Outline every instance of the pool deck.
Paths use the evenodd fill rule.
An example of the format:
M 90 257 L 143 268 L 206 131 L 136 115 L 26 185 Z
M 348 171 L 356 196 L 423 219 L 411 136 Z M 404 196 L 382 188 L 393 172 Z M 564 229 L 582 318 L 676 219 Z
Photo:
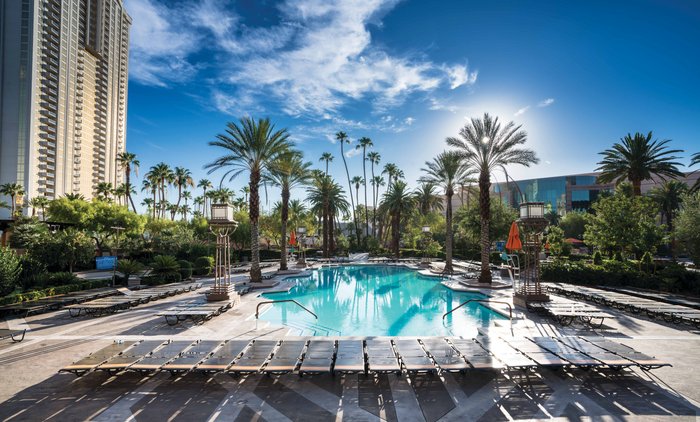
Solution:
M 234 378 L 223 374 L 208 378 L 198 374 L 175 377 L 162 373 L 147 377 L 131 373 L 115 375 L 91 373 L 79 378 L 69 374 L 57 374 L 59 369 L 119 339 L 174 339 L 283 338 L 289 329 L 251 318 L 260 299 L 257 291 L 244 296 L 237 306 L 201 325 L 183 324 L 171 327 L 157 313 L 177 303 L 199 297 L 201 290 L 142 305 L 128 311 L 97 318 L 72 318 L 63 310 L 0 322 L 0 328 L 28 328 L 26 339 L 22 343 L 0 342 L 0 420 L 161 420 L 234 420 L 238 421 L 341 420 L 433 421 L 534 419 L 675 420 L 697 420 L 700 405 L 700 331 L 689 326 L 677 326 L 607 308 L 600 308 L 615 315 L 600 328 L 593 329 L 581 326 L 562 327 L 533 313 L 516 308 L 513 322 L 504 320 L 479 329 L 482 334 L 492 336 L 549 336 L 578 335 L 603 337 L 622 342 L 642 352 L 670 362 L 674 365 L 647 372 L 639 370 L 603 371 L 599 370 L 476 371 L 465 374 L 415 375 L 272 376 L 252 375 Z M 510 290 L 485 291 L 493 301 L 509 300 Z M 281 278 L 278 288 L 294 284 Z M 246 276 L 236 276 L 234 281 L 243 281 Z

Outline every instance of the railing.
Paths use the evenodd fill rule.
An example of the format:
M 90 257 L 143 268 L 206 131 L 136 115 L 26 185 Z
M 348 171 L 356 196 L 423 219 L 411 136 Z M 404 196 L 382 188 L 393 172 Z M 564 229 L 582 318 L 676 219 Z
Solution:
M 494 301 L 478 299 L 471 299 L 462 303 L 456 307 L 443 314 L 442 319 L 444 320 L 446 316 L 459 309 L 467 304 L 471 302 L 477 302 L 483 305 L 482 303 L 495 303 L 502 304 L 507 306 L 509 310 L 509 318 L 512 325 L 512 307 L 509 303 L 500 301 Z
M 318 316 L 307 308 L 302 305 L 298 302 L 294 300 L 289 299 L 289 300 L 264 301 L 257 304 L 255 316 L 257 321 L 259 314 L 259 309 L 261 305 L 268 304 L 279 303 L 288 302 L 292 302 L 294 303 L 312 315 L 318 320 Z

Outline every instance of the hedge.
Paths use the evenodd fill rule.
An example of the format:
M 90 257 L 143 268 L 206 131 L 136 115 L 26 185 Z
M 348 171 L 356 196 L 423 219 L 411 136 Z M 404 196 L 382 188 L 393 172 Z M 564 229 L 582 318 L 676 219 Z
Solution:
M 29 291 L 6 296 L 0 299 L 0 305 L 16 304 L 21 302 L 35 300 L 50 296 L 64 294 L 76 291 L 110 286 L 111 282 L 111 279 L 104 279 L 100 280 L 89 280 L 78 283 L 70 284 L 61 286 L 51 287 L 46 289 Z
M 181 279 L 184 280 L 190 279 L 193 273 L 193 270 L 192 263 L 186 260 L 179 260 L 178 263 L 180 267 L 180 271 Z
M 210 256 L 202 256 L 195 259 L 194 264 L 194 268 L 193 270 L 195 275 L 205 276 L 211 274 L 212 271 L 215 264 L 214 258 Z

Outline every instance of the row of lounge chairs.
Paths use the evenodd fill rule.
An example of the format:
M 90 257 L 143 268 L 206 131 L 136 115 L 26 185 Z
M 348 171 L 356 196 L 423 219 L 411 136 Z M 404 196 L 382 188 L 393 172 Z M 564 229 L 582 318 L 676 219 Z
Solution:
M 5 340 L 3 339 L 11 338 L 13 342 L 19 342 L 23 341 L 26 333 L 26 329 L 0 329 L 0 340 Z
M 527 304 L 527 309 L 544 316 L 549 316 L 563 326 L 569 326 L 575 321 L 601 328 L 606 318 L 614 318 L 614 315 L 601 311 L 596 307 L 587 304 L 571 301 L 553 300 L 549 302 L 533 302 Z
M 118 294 L 117 289 L 106 287 L 74 292 L 43 298 L 36 300 L 7 305 L 0 306 L 0 314 L 23 314 L 24 317 L 33 314 L 57 310 L 65 306 L 89 301 Z
M 677 324 L 685 323 L 693 325 L 697 328 L 700 328 L 700 310 L 685 306 L 669 304 L 614 291 L 609 291 L 595 288 L 558 283 L 551 283 L 546 285 L 549 292 L 595 303 L 600 305 L 604 305 L 636 314 L 645 314 L 651 319 L 661 318 L 665 321 Z
M 234 305 L 234 301 L 226 301 L 208 302 L 200 300 L 182 303 L 161 312 L 157 315 L 164 317 L 168 325 L 173 326 L 190 319 L 194 324 L 200 324 L 227 311 Z
M 209 374 L 224 373 L 233 375 L 255 373 L 275 374 L 292 373 L 298 374 L 375 373 L 463 372 L 483 369 L 496 370 L 503 369 L 532 370 L 540 368 L 594 368 L 618 370 L 622 368 L 637 367 L 647 370 L 670 365 L 619 343 L 600 338 L 568 337 L 497 338 L 493 337 L 480 337 L 473 339 L 432 337 L 421 339 L 370 338 L 365 340 L 316 338 L 283 340 L 171 340 L 163 342 L 159 340 L 132 341 L 112 344 L 60 370 L 78 375 L 93 371 L 116 373 L 127 371 L 146 373 L 164 371 L 172 374 L 194 372 Z
M 134 291 L 123 288 L 117 290 L 122 295 L 96 299 L 81 303 L 66 306 L 71 317 L 77 317 L 81 315 L 100 316 L 107 314 L 112 314 L 121 310 L 126 310 L 137 305 L 198 289 L 203 283 L 173 283 Z

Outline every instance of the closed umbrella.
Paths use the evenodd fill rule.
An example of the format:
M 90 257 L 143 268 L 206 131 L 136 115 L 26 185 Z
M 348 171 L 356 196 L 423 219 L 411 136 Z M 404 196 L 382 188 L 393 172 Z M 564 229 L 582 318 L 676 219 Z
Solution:
M 522 249 L 522 243 L 520 239 L 518 225 L 514 220 L 510 228 L 508 239 L 506 245 L 506 249 L 513 251 Z
M 296 236 L 294 231 L 292 231 L 291 234 L 289 241 L 289 244 L 293 246 L 296 245 L 297 241 L 296 240 Z

